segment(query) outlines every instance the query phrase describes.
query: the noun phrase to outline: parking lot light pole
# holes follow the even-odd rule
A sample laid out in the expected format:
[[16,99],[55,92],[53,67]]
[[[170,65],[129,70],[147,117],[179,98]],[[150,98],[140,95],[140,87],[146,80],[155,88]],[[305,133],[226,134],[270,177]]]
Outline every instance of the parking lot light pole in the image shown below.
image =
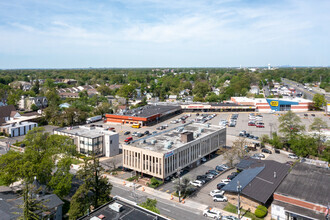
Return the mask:
[[238,212],[238,219],[242,219],[240,217],[240,198],[241,186],[239,182],[240,181],[237,181],[237,185],[238,199],[238,208],[237,206]]

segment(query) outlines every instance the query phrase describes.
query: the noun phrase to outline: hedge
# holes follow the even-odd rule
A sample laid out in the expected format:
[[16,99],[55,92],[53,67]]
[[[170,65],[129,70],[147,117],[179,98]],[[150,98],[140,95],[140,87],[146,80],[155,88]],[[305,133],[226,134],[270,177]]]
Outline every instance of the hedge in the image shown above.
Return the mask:
[[262,218],[266,216],[268,211],[266,207],[261,205],[259,205],[255,211],[255,216],[259,218]]

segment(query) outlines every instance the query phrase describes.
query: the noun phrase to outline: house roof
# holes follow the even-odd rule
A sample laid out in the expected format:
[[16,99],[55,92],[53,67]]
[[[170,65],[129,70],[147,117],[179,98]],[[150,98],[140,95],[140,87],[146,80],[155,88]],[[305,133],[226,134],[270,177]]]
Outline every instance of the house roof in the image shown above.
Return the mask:
[[[88,215],[79,218],[79,220],[88,220],[92,219],[99,220],[104,219],[119,220],[123,219],[124,220],[156,220],[154,219],[163,220],[169,220],[169,219],[160,215],[145,209],[139,206],[135,203],[134,202],[115,196],[116,199],[106,204],[95,210]],[[121,212],[117,212],[108,207],[112,204],[117,203],[122,206]]]
[[275,193],[296,198],[302,200],[326,206],[328,206],[330,195],[329,185],[330,181],[330,170],[326,168],[323,168],[301,162],[295,165],[292,170],[278,188]]
[[233,190],[237,185],[237,180],[240,180],[240,184],[242,187],[241,193],[246,196],[264,204],[266,203],[286,176],[289,170],[290,166],[285,164],[280,163],[272,160],[264,160],[244,159],[239,163],[237,168],[243,169],[243,171],[232,180],[228,185],[222,189],[226,191],[237,192],[237,189]]
[[9,105],[7,106],[1,106],[0,109],[0,126],[3,123],[5,123],[5,119],[3,118],[7,117],[11,117],[12,113],[12,112],[16,112],[17,114],[16,109],[14,106],[15,105]]

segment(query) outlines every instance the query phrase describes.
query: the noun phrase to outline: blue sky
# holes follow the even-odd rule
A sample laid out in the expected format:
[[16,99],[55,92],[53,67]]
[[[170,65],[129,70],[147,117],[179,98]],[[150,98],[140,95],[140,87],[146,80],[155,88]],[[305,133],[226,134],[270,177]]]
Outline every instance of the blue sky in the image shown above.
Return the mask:
[[284,65],[301,66],[330,66],[330,0],[167,0],[25,0],[0,0],[0,68],[62,68],[113,67],[192,67],[265,66],[269,63],[274,66]]

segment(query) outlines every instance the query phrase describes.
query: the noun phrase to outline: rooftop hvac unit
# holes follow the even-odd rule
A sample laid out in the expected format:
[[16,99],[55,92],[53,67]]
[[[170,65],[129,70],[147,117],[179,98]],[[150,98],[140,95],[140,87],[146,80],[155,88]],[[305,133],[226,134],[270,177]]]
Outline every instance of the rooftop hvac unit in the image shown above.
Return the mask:
[[199,132],[201,133],[204,132],[204,128],[199,128]]
[[157,143],[157,140],[151,140],[151,144],[155,145],[153,144]]
[[114,203],[109,205],[109,208],[114,211],[118,212],[118,213],[122,211],[122,207],[124,206],[116,202]]
[[198,138],[199,137],[201,133],[195,133],[194,136],[196,138]]
[[208,123],[204,125],[209,128],[210,126],[210,124]]
[[178,132],[182,132],[184,129],[184,127],[181,127],[177,128],[177,130]]
[[172,144],[173,143],[169,142],[165,144],[165,148],[168,149],[172,148]]

